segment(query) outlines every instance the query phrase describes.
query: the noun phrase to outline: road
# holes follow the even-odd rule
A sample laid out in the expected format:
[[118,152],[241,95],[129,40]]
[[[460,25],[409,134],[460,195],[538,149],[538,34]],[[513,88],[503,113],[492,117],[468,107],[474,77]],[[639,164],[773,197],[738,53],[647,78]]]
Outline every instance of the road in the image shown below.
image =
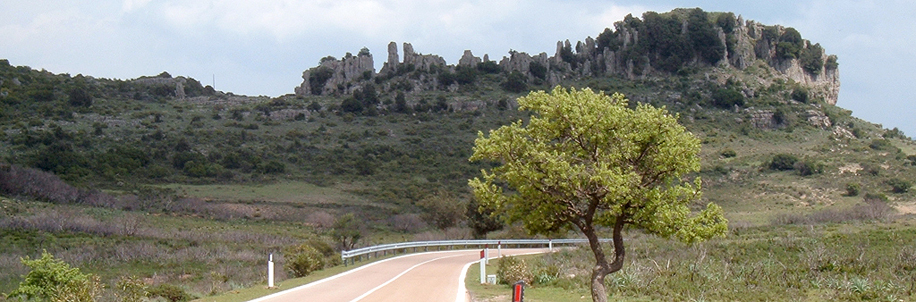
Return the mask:
[[[248,302],[282,302],[319,301],[338,302],[429,301],[469,301],[464,284],[464,275],[469,265],[477,265],[480,250],[459,250],[410,254],[376,262],[340,274],[268,296],[253,300]],[[502,255],[545,253],[548,249],[502,249]],[[495,259],[497,251],[491,248],[490,257]]]

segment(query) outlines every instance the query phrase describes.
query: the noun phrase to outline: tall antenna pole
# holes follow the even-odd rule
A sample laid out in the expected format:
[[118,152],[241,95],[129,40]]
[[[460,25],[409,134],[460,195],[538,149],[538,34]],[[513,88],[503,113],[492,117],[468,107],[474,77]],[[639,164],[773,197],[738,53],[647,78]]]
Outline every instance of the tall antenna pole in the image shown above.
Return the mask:
[[213,74],[212,77],[212,86],[214,90],[216,90],[215,81],[215,74]]

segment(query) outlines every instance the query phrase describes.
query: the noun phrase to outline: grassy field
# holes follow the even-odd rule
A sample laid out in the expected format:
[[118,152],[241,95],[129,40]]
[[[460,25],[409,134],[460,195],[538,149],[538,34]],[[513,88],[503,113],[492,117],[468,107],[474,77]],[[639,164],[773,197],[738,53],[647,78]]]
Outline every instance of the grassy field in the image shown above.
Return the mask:
[[[608,291],[613,301],[913,301],[916,297],[916,226],[913,216],[896,216],[893,221],[869,223],[848,223],[798,226],[786,225],[733,229],[728,237],[690,246],[666,240],[632,233],[627,236],[628,256],[624,269],[608,276]],[[526,301],[591,301],[587,283],[593,258],[586,247],[540,256],[524,256],[533,283],[526,291]],[[477,301],[508,301],[511,290],[508,285],[477,285],[477,268],[473,265],[466,281]],[[497,261],[492,261],[488,271],[495,270]]]

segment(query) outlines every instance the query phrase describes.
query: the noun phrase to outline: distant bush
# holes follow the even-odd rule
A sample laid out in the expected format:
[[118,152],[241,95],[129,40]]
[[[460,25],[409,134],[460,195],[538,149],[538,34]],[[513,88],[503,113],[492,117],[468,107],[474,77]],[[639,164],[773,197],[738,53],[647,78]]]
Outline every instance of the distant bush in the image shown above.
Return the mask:
[[495,74],[500,72],[501,71],[498,65],[495,61],[486,61],[478,64],[477,67],[478,70],[486,74]]
[[807,72],[814,75],[819,75],[824,65],[824,61],[822,60],[822,56],[824,51],[820,44],[815,44],[800,50],[800,63],[803,69]]
[[776,52],[777,57],[781,59],[793,59],[798,58],[804,44],[804,40],[802,40],[800,33],[795,29],[789,26],[779,37],[779,42],[777,43]]
[[795,165],[798,161],[798,158],[796,156],[789,154],[776,154],[772,159],[769,164],[769,168],[772,170],[776,170],[781,171],[791,170],[795,169]]
[[846,195],[849,196],[857,196],[860,194],[861,190],[861,185],[858,183],[849,183],[847,184],[846,185]]
[[536,61],[532,61],[529,65],[529,71],[533,77],[538,78],[542,80],[546,80],[547,68],[547,67],[540,63]]
[[732,88],[719,88],[713,92],[712,96],[714,105],[720,108],[726,109],[730,109],[736,106],[744,106],[745,102],[745,98],[743,94],[736,89]]
[[[324,87],[327,82],[333,75],[333,71],[330,67],[322,66],[317,68],[314,72],[310,73],[309,78],[309,84],[312,95],[321,95]],[[322,59],[323,62],[328,57]],[[332,56],[330,60],[335,60]]]
[[793,165],[795,170],[802,176],[808,176],[816,174],[822,174],[824,171],[825,165],[819,162],[811,160],[801,161],[797,162]]
[[809,93],[808,89],[804,87],[798,86],[793,90],[791,94],[791,98],[796,101],[803,103],[807,103],[809,98]]
[[875,150],[888,151],[896,151],[897,149],[889,140],[885,139],[873,139],[869,145],[869,147]]
[[523,74],[516,71],[509,74],[506,81],[503,85],[503,88],[508,91],[516,93],[520,93],[526,91],[528,88],[527,81],[527,77]]
[[885,194],[881,193],[866,193],[864,197],[864,201],[867,202],[886,202],[889,200],[887,196]]
[[458,84],[462,85],[466,85],[474,83],[477,79],[478,73],[477,69],[469,67],[463,66],[457,66],[455,74],[455,80]]
[[827,70],[836,70],[838,67],[837,56],[835,55],[829,55],[824,66]]
[[736,151],[735,151],[731,149],[726,149],[722,151],[721,150],[720,154],[722,157],[727,158],[732,158],[736,156]]
[[506,256],[499,259],[497,274],[498,282],[502,284],[513,284],[519,281],[523,281],[527,284],[531,284],[533,277],[524,259],[510,256]]
[[912,187],[912,182],[899,178],[894,177],[886,181],[886,184],[890,185],[892,189],[892,192],[897,193],[905,193],[909,191],[910,187]]

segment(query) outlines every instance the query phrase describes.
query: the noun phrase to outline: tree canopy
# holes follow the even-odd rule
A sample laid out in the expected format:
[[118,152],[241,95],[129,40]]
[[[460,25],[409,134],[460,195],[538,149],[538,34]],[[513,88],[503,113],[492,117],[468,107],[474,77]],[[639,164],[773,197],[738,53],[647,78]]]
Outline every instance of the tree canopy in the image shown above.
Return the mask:
[[[485,134],[479,132],[470,161],[494,161],[500,164],[489,170],[482,170],[482,177],[471,179],[469,183],[481,205],[504,213],[510,222],[520,221],[531,233],[547,233],[574,227],[585,235],[596,258],[596,265],[592,274],[592,296],[594,301],[606,301],[605,276],[622,268],[625,253],[622,234],[624,227],[639,229],[647,233],[690,243],[724,235],[728,228],[720,207],[711,203],[698,213],[692,213],[690,205],[699,200],[701,184],[699,177],[687,182],[688,174],[699,170],[699,140],[677,123],[677,118],[664,109],[641,103],[631,110],[622,94],[609,96],[586,89],[580,90],[557,87],[549,93],[538,91],[518,99],[519,110],[529,110],[534,113],[529,122],[518,121]],[[609,263],[596,231],[603,227],[612,227],[614,258]]]

